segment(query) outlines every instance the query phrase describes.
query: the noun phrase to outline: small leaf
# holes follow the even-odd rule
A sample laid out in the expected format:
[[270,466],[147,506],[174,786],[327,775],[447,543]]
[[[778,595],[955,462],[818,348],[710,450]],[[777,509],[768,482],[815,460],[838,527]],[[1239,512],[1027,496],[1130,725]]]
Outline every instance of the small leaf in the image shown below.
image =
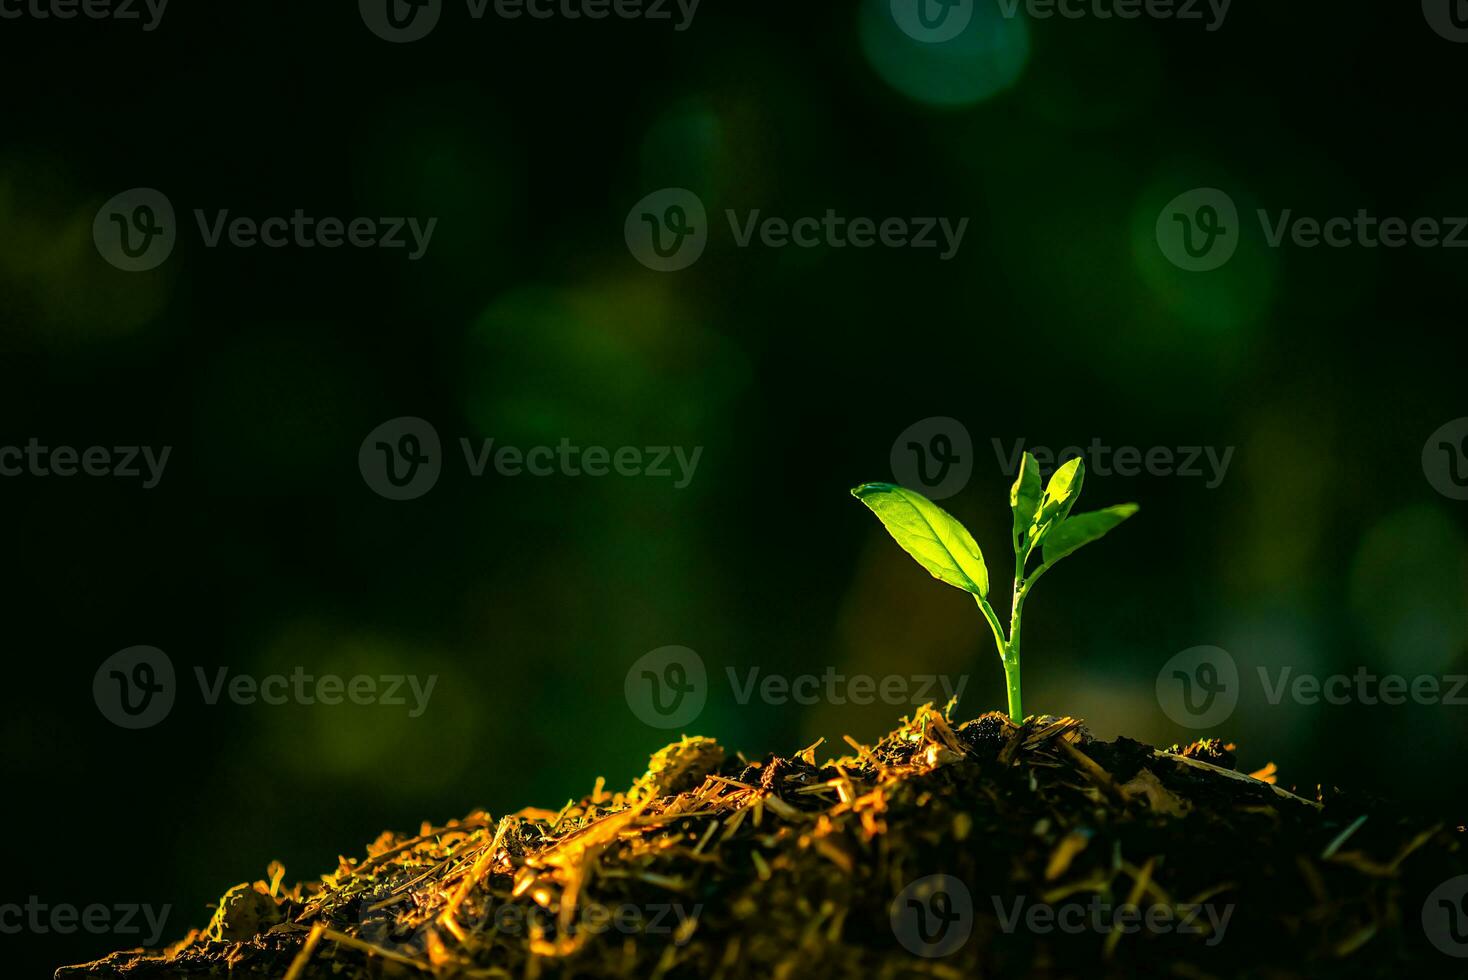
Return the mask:
[[1025,452],[1017,476],[1011,489],[1010,496],[1013,515],[1013,532],[1017,554],[1021,551],[1035,522],[1041,499],[1041,481],[1038,462],[1031,453]]
[[989,585],[987,569],[979,547],[964,526],[949,514],[923,496],[905,488],[885,483],[868,483],[855,488],[851,493],[875,513],[898,544],[935,578],[983,598],[987,596]]
[[1041,503],[1039,524],[1053,523],[1064,520],[1080,493],[1084,476],[1084,467],[1080,457],[1075,457],[1057,469],[1047,484]]
[[1137,512],[1139,508],[1135,503],[1128,503],[1081,514],[1064,519],[1047,534],[1043,547],[1044,565],[1051,565],[1083,546],[1102,537],[1113,528]]

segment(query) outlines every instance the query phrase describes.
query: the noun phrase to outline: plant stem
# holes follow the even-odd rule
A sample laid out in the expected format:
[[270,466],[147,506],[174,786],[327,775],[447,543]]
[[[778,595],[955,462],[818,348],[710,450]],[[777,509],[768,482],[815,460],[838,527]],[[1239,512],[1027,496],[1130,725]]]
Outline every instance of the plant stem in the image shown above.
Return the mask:
[[1023,717],[1020,681],[1020,668],[1017,660],[1012,661],[1006,658],[1004,662],[1008,696],[1008,708],[1011,719],[1017,724],[1022,723]]
[[1026,579],[1025,569],[1034,546],[1032,542],[1016,559],[1009,631],[1007,639],[997,616],[985,598],[974,596],[992,630],[1005,672],[1010,718],[1018,724],[1023,722],[1021,683],[1021,624],[1024,602],[1030,589],[1049,566],[1043,565]]
[[1007,645],[1002,626],[992,608],[985,598],[975,595],[976,602],[983,613],[990,626],[995,638],[996,646],[1002,658],[1005,658]]
[[1021,690],[1021,619],[1024,601],[1030,584],[1024,580],[1024,569],[1029,555],[1027,551],[1016,558],[1009,636],[1004,655],[1004,661],[1010,718],[1018,724],[1023,721]]
[[991,606],[985,598],[975,595],[976,602],[987,620],[994,635],[996,646],[1004,666],[1009,694],[1009,706],[1011,717],[1018,719],[1020,708],[1018,660],[1010,656],[1010,643],[1006,639],[1001,623]]

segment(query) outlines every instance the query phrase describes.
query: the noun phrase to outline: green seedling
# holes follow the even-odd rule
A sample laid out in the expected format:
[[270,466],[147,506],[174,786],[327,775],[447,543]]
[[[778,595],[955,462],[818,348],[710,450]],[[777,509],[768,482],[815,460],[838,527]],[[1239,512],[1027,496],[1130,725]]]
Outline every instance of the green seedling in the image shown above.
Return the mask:
[[[1010,494],[1015,562],[1008,636],[988,600],[989,576],[982,552],[965,526],[921,494],[887,483],[866,483],[851,492],[877,515],[896,542],[935,578],[972,594],[991,628],[1006,675],[1009,715],[1016,723],[1023,720],[1021,693],[1021,622],[1024,603],[1035,583],[1055,564],[1088,543],[1096,540],[1139,510],[1134,502],[1070,516],[1083,484],[1084,467],[1080,457],[1068,461],[1055,472],[1042,492],[1038,464],[1034,456],[1026,452]],[[1033,571],[1027,571],[1037,553],[1040,561]]]

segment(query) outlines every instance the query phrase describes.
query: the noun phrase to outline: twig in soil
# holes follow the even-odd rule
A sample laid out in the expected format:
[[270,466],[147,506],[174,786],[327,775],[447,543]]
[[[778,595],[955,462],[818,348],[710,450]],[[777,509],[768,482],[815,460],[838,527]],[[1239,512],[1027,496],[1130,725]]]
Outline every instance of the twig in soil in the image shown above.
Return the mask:
[[311,929],[300,951],[295,958],[285,976],[284,980],[300,980],[318,945],[327,928],[325,922],[317,922]]

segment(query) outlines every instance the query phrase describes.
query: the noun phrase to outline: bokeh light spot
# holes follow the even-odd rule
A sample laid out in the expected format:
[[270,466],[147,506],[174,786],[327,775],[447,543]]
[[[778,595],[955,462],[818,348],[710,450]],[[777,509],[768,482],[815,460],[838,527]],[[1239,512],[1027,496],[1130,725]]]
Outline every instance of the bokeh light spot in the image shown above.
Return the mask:
[[[995,3],[954,4],[948,17],[968,16],[963,28],[952,38],[925,40],[921,30],[905,31],[895,15],[893,0],[865,0],[860,15],[860,37],[865,56],[875,71],[891,86],[911,99],[939,107],[961,107],[981,102],[1014,85],[1027,63],[1030,51],[1028,26],[1020,16],[1005,17]],[[931,36],[941,38],[949,32],[944,31]]]
[[1390,656],[1392,668],[1404,674],[1439,671],[1451,664],[1468,643],[1468,581],[1464,538],[1457,526],[1436,508],[1420,506],[1398,511],[1379,522],[1362,537],[1351,570],[1351,600],[1357,618],[1367,629],[1371,638]]

